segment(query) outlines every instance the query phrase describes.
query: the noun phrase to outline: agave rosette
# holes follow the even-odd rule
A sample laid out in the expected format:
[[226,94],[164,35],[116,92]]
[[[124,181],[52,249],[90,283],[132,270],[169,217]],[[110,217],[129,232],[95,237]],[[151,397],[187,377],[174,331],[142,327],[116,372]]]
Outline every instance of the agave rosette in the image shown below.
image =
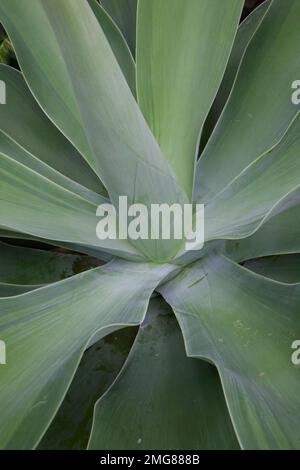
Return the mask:
[[[296,0],[275,0],[263,4],[239,25],[243,0],[100,0],[0,0],[0,19],[12,42],[21,71],[0,64],[0,79],[6,83],[7,102],[0,114],[0,338],[7,345],[7,364],[0,367],[0,448],[33,448],[51,441],[51,428],[63,436],[73,426],[70,415],[59,428],[60,415],[68,389],[77,385],[77,397],[80,408],[89,411],[90,436],[87,444],[90,449],[220,449],[247,448],[270,449],[299,448],[300,396],[299,370],[291,362],[291,345],[300,334],[300,261],[300,135],[299,108],[291,102],[291,83],[300,76],[300,2]],[[205,248],[188,254],[177,240],[98,240],[95,229],[97,205],[107,202],[117,203],[119,196],[127,196],[130,203],[187,203],[192,201],[205,204]],[[81,360],[87,358],[94,343],[101,346],[92,361],[102,367],[102,379],[106,384],[94,399],[93,424],[90,399],[84,400],[84,387],[75,374]],[[116,346],[105,346],[101,339],[126,327],[121,336],[130,337],[125,364],[119,358],[115,374],[108,372]],[[39,250],[36,243],[45,243],[81,253],[75,254]],[[16,247],[2,242],[6,239],[30,240],[33,247]],[[134,341],[132,327],[138,327]]]

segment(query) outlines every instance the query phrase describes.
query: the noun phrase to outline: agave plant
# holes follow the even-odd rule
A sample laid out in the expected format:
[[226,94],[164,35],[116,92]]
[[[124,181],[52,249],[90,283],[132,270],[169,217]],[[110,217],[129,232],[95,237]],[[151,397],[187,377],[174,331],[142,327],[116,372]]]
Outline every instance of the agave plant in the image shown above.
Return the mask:
[[[296,339],[300,338],[300,133],[299,108],[291,101],[291,84],[300,77],[300,0],[275,0],[263,4],[239,25],[243,0],[90,0],[0,0],[0,19],[13,45],[21,71],[1,64],[0,79],[6,84],[6,104],[0,107],[0,222],[2,242],[0,246],[0,339],[6,350],[6,364],[0,365],[0,448],[42,448],[52,428],[61,439],[67,428],[79,433],[81,411],[90,413],[88,449],[283,449],[300,447],[300,373],[291,358]],[[96,235],[96,207],[125,195],[130,203],[205,204],[205,245],[200,249],[186,252],[183,240],[100,240]],[[86,402],[84,398],[90,374],[79,380],[76,372],[82,358],[102,372],[98,395]],[[77,410],[62,422],[57,418],[65,405],[70,382],[76,390]],[[65,249],[44,251],[45,246]],[[128,342],[123,349],[120,336]],[[123,365],[123,352],[129,353]]]

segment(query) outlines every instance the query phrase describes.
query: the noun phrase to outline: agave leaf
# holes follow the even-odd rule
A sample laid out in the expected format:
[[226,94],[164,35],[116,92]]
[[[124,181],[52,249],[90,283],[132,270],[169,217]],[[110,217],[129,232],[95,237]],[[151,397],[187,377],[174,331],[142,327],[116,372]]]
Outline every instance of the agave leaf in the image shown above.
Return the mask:
[[42,108],[50,118],[90,164],[92,160],[92,153],[85,133],[83,124],[65,63],[61,59],[60,48],[54,33],[48,20],[41,1],[29,0],[25,2],[20,2],[16,0],[2,0],[0,7],[0,20],[9,35],[14,47],[18,61],[29,87]]
[[244,264],[245,267],[261,275],[281,282],[292,283],[300,283],[300,254],[291,254],[293,255],[272,256],[264,257],[246,261]]
[[102,6],[95,0],[88,0],[88,2],[100,24],[119,64],[130,88],[134,96],[136,95],[135,64],[131,52],[120,30]]
[[248,236],[258,228],[275,208],[283,200],[299,186],[300,176],[300,162],[299,158],[300,142],[300,115],[298,115],[278,145],[255,160],[210,201],[206,204],[205,223],[205,233],[206,239],[219,238],[241,238]]
[[97,401],[89,449],[154,449],[159,450],[190,449],[237,448],[238,445],[226,407],[218,375],[212,366],[202,361],[186,358],[181,334],[176,321],[169,308],[160,298],[151,300],[145,322],[140,328],[132,349],[120,374],[107,392]]
[[61,280],[95,266],[95,259],[85,256],[52,252],[18,246],[15,246],[0,242],[0,281],[11,284],[35,285],[49,283]]
[[[0,7],[0,18],[12,40],[20,66],[32,92],[43,109],[63,133],[70,140],[100,177],[94,161],[93,150],[90,146],[89,137],[86,133],[84,120],[82,120],[80,107],[73,89],[73,84],[64,60],[54,31],[44,9],[45,2],[41,1],[29,0],[21,4],[16,0],[8,1],[4,0]],[[114,42],[114,51],[118,50],[118,59],[123,58],[122,63],[125,67],[126,73],[132,76],[133,72],[129,67],[130,57],[124,58],[126,47],[121,52],[122,37],[118,38],[118,31],[111,22],[109,17],[97,10],[97,20],[104,24],[105,31],[109,33],[109,39]],[[86,0],[79,0],[80,4],[84,2],[84,8],[96,23],[96,19]],[[72,56],[77,60],[76,73],[78,73],[78,57],[72,49]],[[54,8],[63,9],[61,2]],[[95,51],[95,42],[93,49],[93,56]],[[90,84],[86,82],[86,89]]]
[[300,253],[300,189],[296,187],[296,190],[291,192],[288,196],[281,201],[266,219],[263,225],[252,235],[242,240],[228,241],[225,244],[225,252],[233,259],[240,261],[258,257],[279,254]]
[[65,189],[72,192],[97,205],[110,202],[109,200],[90,190],[72,180],[53,168],[31,154],[0,130],[0,153],[6,155],[41,175]]
[[[19,2],[4,0],[0,6],[0,17],[12,39],[24,74],[41,105],[73,143],[80,138],[80,150],[104,183],[114,204],[117,205],[119,195],[128,195],[128,204],[139,202],[146,204],[164,202],[186,202],[186,197],[174,178],[170,169],[149,129],[125,80],[104,34],[94,14],[85,0],[73,1],[42,0],[38,2],[22,2],[21,11]],[[170,258],[178,249],[179,241],[170,242],[164,240],[158,243],[147,240],[139,245],[149,258],[160,259]],[[22,16],[22,28],[18,22]],[[32,66],[32,57],[37,67]],[[87,149],[87,138],[91,146]],[[78,60],[82,65],[78,69]],[[20,36],[24,30],[24,38]],[[70,134],[76,134],[74,139]]]
[[201,137],[201,145],[202,149],[206,144],[218,120],[225,105],[232,88],[234,82],[242,59],[249,44],[270,5],[270,1],[266,0],[266,1],[253,10],[244,20],[239,26],[233,46],[221,84],[212,106],[207,117]]
[[185,0],[140,0],[138,5],[137,40],[137,79],[138,99],[142,110],[164,154],[171,164],[181,185],[191,198],[193,185],[195,161],[200,130],[214,99],[223,75],[237,29],[243,3],[241,0],[230,0],[226,2],[215,0],[189,0],[188,8]]
[[107,252],[137,259],[142,258],[138,251],[125,240],[111,239],[99,240],[96,235],[96,228],[98,220],[96,216],[97,205],[90,202],[66,190],[14,160],[0,153],[0,173],[1,177],[0,194],[1,226],[12,231],[24,232],[42,238],[93,246]]
[[151,293],[161,278],[167,274],[171,267],[129,263],[116,261],[109,264],[26,294],[10,298],[0,299],[0,335],[7,347],[7,364],[1,368],[1,391],[0,412],[1,416],[0,439],[0,448],[24,449],[36,446],[56,412],[68,388],[86,346],[93,335],[102,329],[103,336],[109,332],[122,326],[139,324],[143,319]]
[[104,188],[97,177],[74,147],[64,137],[56,128],[42,111],[34,99],[27,86],[20,72],[10,67],[4,65],[0,65],[0,79],[4,81],[6,85],[6,91],[7,101],[5,106],[0,108],[0,130],[10,138],[34,156],[64,175],[81,184],[99,193],[105,193]]
[[[62,3],[58,0],[42,0],[49,21],[61,47],[61,53],[66,64],[88,137],[94,152],[94,165],[108,191],[111,200],[117,207],[120,196],[128,195],[128,204],[139,202],[148,206],[152,203],[187,203],[186,195],[175,179],[167,162],[164,158],[143,117],[130,91],[105,37],[95,17],[86,2],[81,0],[75,3],[71,0],[66,0]],[[170,259],[178,250],[182,240],[138,240],[134,243],[149,259],[160,261]],[[76,66],[79,59],[81,67]],[[73,54],[74,46],[77,53]],[[100,98],[95,101],[95,95]]]
[[5,229],[0,226],[0,237],[4,239],[3,241],[6,241],[6,239],[21,240],[30,246],[31,241],[37,242],[41,244],[51,245],[55,247],[59,247],[67,249],[71,251],[77,252],[80,254],[85,254],[89,256],[106,262],[110,261],[113,257],[113,255],[103,251],[99,248],[86,245],[79,245],[57,240],[52,240],[41,238],[28,234],[20,232]]
[[248,270],[221,256],[210,256],[187,268],[175,279],[161,288],[162,293],[173,308],[183,332],[188,355],[207,359],[213,362],[218,368],[230,413],[241,447],[249,449],[290,449],[299,448],[300,391],[299,371],[291,362],[292,342],[300,335],[299,307],[300,303],[300,284],[289,285],[267,279]]
[[64,400],[59,410],[39,445],[38,450],[45,450],[86,449],[92,426],[94,406],[99,397],[105,392],[115,379],[119,372],[131,348],[136,332],[136,328],[126,328],[117,331],[105,337],[85,351],[79,366]]
[[135,56],[136,40],[136,20],[137,4],[137,0],[100,0],[100,2],[111,17],[116,23],[119,27],[123,34],[131,51],[133,56]]
[[198,162],[196,185],[196,199],[200,199],[205,202],[209,200],[254,160],[278,142],[286,131],[298,110],[291,100],[292,92],[292,84],[300,74],[300,63],[298,59],[300,52],[300,33],[298,21],[300,14],[300,2],[296,0],[274,0],[262,21],[246,52],[230,97],[210,141]]

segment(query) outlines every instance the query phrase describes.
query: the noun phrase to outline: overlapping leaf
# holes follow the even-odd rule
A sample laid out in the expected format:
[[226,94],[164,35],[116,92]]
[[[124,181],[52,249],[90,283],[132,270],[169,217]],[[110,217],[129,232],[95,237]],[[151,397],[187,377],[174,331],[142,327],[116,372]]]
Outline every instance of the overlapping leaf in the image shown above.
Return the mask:
[[0,108],[0,130],[19,145],[32,155],[59,172],[77,182],[97,192],[103,192],[103,188],[99,180],[82,158],[78,152],[56,128],[42,111],[34,99],[27,86],[21,73],[7,66],[0,65],[0,79],[4,81],[6,86],[6,104]]
[[158,450],[191,449],[204,449],[239,448],[228,413],[217,373],[211,365],[195,359],[187,359],[185,352],[181,334],[175,319],[167,306],[157,297],[151,301],[144,324],[140,327],[136,340],[122,371],[112,386],[96,405],[93,428],[89,445],[89,449],[154,449]]
[[270,280],[251,272],[220,256],[208,256],[186,269],[174,280],[164,286],[161,291],[176,313],[184,335],[187,351],[190,356],[206,358],[214,362],[219,371],[232,420],[242,447],[250,449],[276,449],[299,448],[300,390],[299,371],[293,364],[291,360],[293,340],[299,338],[300,330],[299,310],[300,306],[300,284],[283,284]]
[[170,162],[182,186],[191,198],[194,176],[194,167],[200,130],[211,106],[222,78],[237,28],[243,2],[239,0],[230,0],[226,2],[215,0],[189,0],[188,7],[185,0],[140,0],[138,5],[137,42],[137,84],[139,104],[165,156]]
[[96,235],[96,227],[99,220],[96,216],[97,205],[63,188],[16,161],[0,153],[0,173],[1,177],[0,194],[0,218],[2,228],[28,233],[42,238],[93,246],[115,254],[140,260],[141,256],[127,240],[99,240]]
[[299,130],[300,126],[300,116],[298,115],[278,145],[253,162],[212,199],[206,204],[205,223],[205,232],[206,239],[219,238],[242,238],[254,232],[269,214],[299,186],[300,180],[300,162],[299,158],[300,146]]
[[1,393],[0,408],[0,448],[31,448],[37,444],[57,410],[62,400],[80,360],[82,354],[91,337],[101,330],[103,336],[109,332],[127,325],[139,324],[143,319],[151,293],[162,277],[167,274],[170,267],[164,267],[115,261],[107,265],[60,282],[16,297],[0,299],[0,335],[7,347],[7,365],[0,370]]
[[229,96],[239,68],[241,61],[250,42],[261,22],[266,12],[270,5],[270,1],[267,0],[252,11],[239,26],[227,65],[223,79],[208,116],[206,120],[201,139],[201,145],[202,149],[206,144],[219,118]]
[[211,139],[198,163],[196,183],[196,198],[206,202],[210,199],[253,161],[279,141],[290,124],[298,109],[292,102],[292,85],[300,73],[300,64],[298,59],[300,52],[299,31],[300,3],[296,0],[274,0],[257,31],[248,48],[240,68],[234,88]]
[[133,55],[135,57],[136,39],[136,22],[137,0],[100,0],[100,2],[119,27],[125,37]]
[[228,241],[225,244],[225,250],[231,258],[240,261],[270,255],[296,253],[300,253],[300,190],[297,188],[278,204],[266,219],[261,227],[252,235],[242,240]]
[[[85,0],[73,1],[42,0],[36,4],[36,8],[32,9],[32,0],[22,3],[22,12],[18,2],[4,0],[0,7],[0,16],[12,38],[17,51],[22,69],[38,99],[51,115],[55,115],[56,124],[69,136],[70,130],[80,141],[81,150],[91,166],[103,181],[112,201],[118,207],[118,196],[128,196],[128,203],[139,202],[148,205],[152,203],[183,203],[187,200],[184,191],[180,188],[147,125],[127,84],[105,36],[94,14]],[[162,241],[140,240],[135,243],[149,258],[157,260],[168,259],[178,250],[181,240]],[[31,36],[20,37],[27,26]],[[34,44],[28,57],[28,40]],[[18,25],[20,15],[23,16],[21,29]],[[32,55],[37,66],[32,65]],[[73,112],[70,120],[69,110]],[[68,113],[64,110],[67,103]]]

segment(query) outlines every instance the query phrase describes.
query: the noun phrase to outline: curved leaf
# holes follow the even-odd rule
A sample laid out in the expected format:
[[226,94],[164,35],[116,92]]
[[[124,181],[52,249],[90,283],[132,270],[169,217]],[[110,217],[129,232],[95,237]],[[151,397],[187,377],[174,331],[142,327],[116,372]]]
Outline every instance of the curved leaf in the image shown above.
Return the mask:
[[187,268],[175,279],[161,288],[161,292],[174,309],[184,335],[188,356],[206,358],[214,363],[219,371],[230,412],[241,447],[249,449],[299,449],[300,391],[299,370],[293,364],[291,358],[293,352],[292,343],[300,336],[300,284],[289,285],[276,282],[253,273],[221,256],[215,255],[204,259]]
[[239,26],[233,46],[221,84],[212,106],[206,120],[201,137],[201,147],[204,148],[219,118],[229,96],[237,74],[241,61],[250,42],[260,24],[270,5],[270,1],[266,0],[249,14]]
[[57,129],[43,112],[34,99],[29,90],[20,72],[10,67],[4,65],[0,65],[0,79],[4,81],[6,85],[6,105],[0,108],[0,130],[10,138],[34,156],[54,169],[75,181],[99,193],[106,193],[103,187],[95,174],[86,163],[79,153]]
[[[65,189],[72,192],[97,205],[110,202],[109,200],[90,190],[72,180],[34,156],[32,155],[1,131],[0,132],[0,153],[6,155],[41,175]],[[72,167],[71,162],[70,165]]]
[[138,6],[137,39],[137,78],[138,100],[142,110],[164,154],[171,164],[180,183],[190,198],[192,194],[194,169],[199,134],[210,107],[214,99],[223,75],[233,42],[241,12],[243,0],[230,0],[224,3],[217,0],[189,0],[188,7],[185,0],[139,0]]
[[104,266],[49,286],[18,296],[0,300],[0,338],[6,343],[7,355],[7,364],[0,369],[1,396],[0,405],[0,448],[28,449],[36,446],[59,407],[90,338],[97,332],[98,337],[101,329],[103,336],[110,332],[123,326],[139,324],[143,319],[151,293],[161,278],[167,274],[171,267],[140,264],[132,264],[120,261],[116,261]]
[[205,220],[205,233],[206,239],[219,238],[242,238],[254,232],[264,220],[287,195],[292,192],[299,186],[300,178],[300,162],[299,158],[300,146],[300,115],[298,115],[279,144],[253,162],[243,171],[225,188],[221,191],[206,205]]
[[92,425],[94,404],[97,400],[108,388],[114,380],[119,372],[129,352],[136,333],[136,328],[126,328],[117,331],[105,337],[85,351],[79,366],[64,400],[58,412],[39,445],[38,450],[54,450],[86,449]]
[[105,450],[122,449],[166,450],[183,449],[229,449],[239,448],[236,439],[228,413],[217,373],[212,366],[204,362],[186,357],[181,334],[174,316],[170,312],[170,308],[163,303],[160,298],[152,299],[144,324],[140,328],[135,343],[121,372],[114,383],[96,405],[92,432],[88,448]]
[[300,52],[300,32],[298,23],[300,15],[300,4],[298,0],[274,0],[250,43],[243,60],[232,92],[225,109],[209,142],[198,163],[196,183],[196,199],[207,202],[253,161],[277,143],[283,135],[298,111],[298,107],[292,103],[292,84],[300,74],[300,63],[298,59]]
[[249,237],[239,240],[229,240],[225,242],[224,247],[226,254],[231,258],[238,261],[242,261],[254,258],[278,254],[300,253],[300,189],[298,188],[293,191],[279,203],[266,219],[262,225]]
[[96,0],[88,0],[89,4],[93,11],[108,40],[121,69],[134,96],[136,95],[135,64],[129,48],[122,34],[117,26],[106,12]]
[[135,259],[142,259],[138,251],[125,240],[111,239],[101,240],[96,237],[96,227],[99,220],[96,216],[97,205],[90,202],[64,189],[19,163],[0,153],[0,174],[1,178],[0,193],[0,218],[2,228],[28,233],[42,238],[56,240],[94,247],[110,253]]
[[[87,2],[83,0],[74,1],[70,0],[42,0],[38,4],[40,8],[32,10],[31,0],[25,4],[26,14],[30,14],[32,35],[36,28],[46,27],[42,34],[39,30],[39,54],[50,49],[46,60],[50,62],[54,37],[61,48],[56,52],[60,58],[60,66],[64,72],[64,78],[74,91],[74,99],[78,107],[84,128],[93,152],[89,162],[104,183],[109,193],[111,201],[118,207],[118,197],[128,195],[128,203],[138,202],[148,205],[152,203],[183,203],[187,201],[186,196],[178,184],[172,173],[148,127],[126,82],[102,30]],[[149,259],[162,261],[169,259],[179,250],[182,240],[138,240],[134,242]],[[14,1],[7,6],[5,1],[5,12],[15,19],[16,13]],[[55,76],[57,81],[60,76],[57,70]],[[51,100],[51,94],[47,94],[47,100]],[[18,6],[17,17],[21,14]],[[40,23],[40,14],[44,21]],[[59,88],[60,94],[65,90]],[[76,56],[72,53],[76,48]],[[80,69],[77,62],[81,63]]]

